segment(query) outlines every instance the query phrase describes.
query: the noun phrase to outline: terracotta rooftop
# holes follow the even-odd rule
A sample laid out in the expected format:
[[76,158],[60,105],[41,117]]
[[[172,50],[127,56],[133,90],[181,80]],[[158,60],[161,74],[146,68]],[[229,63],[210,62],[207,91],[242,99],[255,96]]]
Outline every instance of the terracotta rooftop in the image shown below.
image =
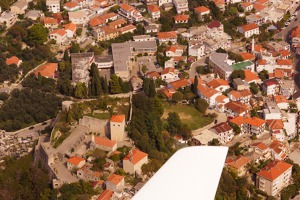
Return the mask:
[[227,158],[225,162],[228,165],[236,169],[239,169],[244,166],[248,164],[251,160],[248,158],[244,156],[237,156],[237,157],[233,159],[231,158]]
[[94,136],[95,143],[102,146],[113,147],[116,145],[116,142],[103,137]]
[[263,5],[258,3],[254,3],[253,6],[256,11],[261,11],[265,9],[267,7]]
[[238,114],[240,114],[249,110],[245,104],[238,102],[231,101],[227,103],[226,102],[225,107],[226,107],[234,112]]
[[279,65],[292,65],[292,60],[288,59],[287,60],[279,59],[277,61],[278,66]]
[[254,146],[258,148],[263,151],[264,150],[269,148],[265,143],[261,142],[257,142],[250,145],[253,146]]
[[141,161],[141,160],[147,156],[149,155],[145,153],[136,149],[132,149],[128,154],[123,160],[128,160],[133,164],[135,165],[136,164]]
[[61,29],[55,29],[57,30],[53,30],[50,34],[59,34],[57,35],[63,36],[67,34],[65,30]]
[[244,122],[245,120],[245,124],[246,123],[252,126],[259,127],[260,127],[265,124],[265,120],[255,117],[251,118],[245,118]]
[[267,63],[267,61],[262,59],[261,59],[259,60],[258,61],[258,65],[266,65]]
[[105,190],[105,191],[101,193],[101,194],[98,198],[97,200],[110,200],[113,195],[114,192],[110,190]]
[[261,79],[250,70],[244,70],[245,74],[245,79],[244,80],[249,83],[249,82],[257,80],[259,80]]
[[186,87],[186,86],[190,85],[190,84],[187,79],[182,79],[175,81],[168,84],[172,85],[174,89],[178,89],[182,87]]
[[281,119],[274,119],[270,120],[266,120],[267,124],[267,125],[271,131],[272,130],[283,129],[284,127],[284,125]]
[[224,100],[228,98],[228,97],[224,95],[220,95],[216,97],[215,101],[220,103],[224,103]]
[[38,76],[39,73],[42,75],[40,76],[49,77],[47,78],[54,77],[56,71],[58,67],[58,63],[48,63],[46,64],[41,66],[35,71],[34,72],[35,76]]
[[277,140],[275,140],[268,146],[272,149],[273,149],[274,152],[278,154],[282,153],[285,149],[285,146],[282,144],[283,143]]
[[292,165],[285,162],[279,160],[275,160],[266,165],[262,170],[256,174],[262,177],[271,181],[273,181],[288,170],[292,168]]
[[159,39],[166,39],[173,38],[177,38],[177,33],[175,31],[172,31],[168,32],[161,32],[157,33],[158,40]]
[[229,92],[228,95],[232,95],[235,99],[238,99],[242,97],[241,93],[238,91],[233,90]]
[[276,95],[278,96],[274,96],[274,99],[277,104],[282,103],[287,103],[287,100],[285,96],[283,95]]
[[240,26],[245,32],[258,28],[258,27],[255,23],[251,23],[249,24],[248,24]]
[[105,20],[101,18],[98,16],[91,18],[89,24],[92,28],[93,27],[100,25],[105,24]]
[[238,116],[234,118],[229,120],[230,122],[236,124],[236,125],[241,126],[243,123],[244,125],[244,117]]
[[8,65],[12,65],[13,64],[18,65],[18,64],[20,60],[19,61],[18,57],[14,56],[11,57],[6,59],[6,64]]
[[172,46],[168,46],[165,51],[168,52],[168,51],[172,51],[174,53],[178,50],[183,50],[184,49],[183,46],[177,45],[170,45]]
[[177,21],[188,21],[189,19],[189,15],[178,15],[174,16],[175,23]]
[[227,81],[223,79],[214,79],[206,84],[209,85],[207,86],[214,88],[214,89],[219,87],[220,86],[229,86],[228,81]]
[[110,123],[111,122],[121,123],[125,121],[125,115],[112,115],[110,119]]
[[74,165],[78,166],[80,163],[80,162],[86,160],[84,159],[79,157],[73,156],[75,157],[72,157],[66,161]]
[[76,24],[72,23],[71,23],[64,25],[65,30],[69,30],[74,32],[76,29]]
[[106,181],[110,181],[111,182],[115,185],[117,185],[126,177],[119,175],[115,174],[111,174],[107,179]]
[[78,3],[71,1],[66,3],[65,2],[64,7],[67,7],[71,9],[72,8],[74,8],[78,6]]
[[160,76],[160,74],[159,73],[155,71],[150,71],[152,72],[148,72],[146,75],[150,78],[155,78],[153,77],[159,78]]
[[43,22],[45,23],[43,24],[58,24],[58,20],[54,18],[46,17],[45,17]]
[[270,79],[264,80],[264,84],[268,86],[275,85],[279,85],[278,81],[274,78],[272,79]]
[[147,8],[151,13],[158,12],[160,12],[160,10],[158,6],[154,4],[150,5],[148,5]]
[[218,134],[232,130],[232,129],[228,124],[227,122],[224,122],[220,123],[212,127],[211,129],[214,129]]
[[256,57],[252,54],[248,52],[244,52],[240,53],[240,54],[244,61],[249,60],[254,60],[255,58]]
[[207,27],[211,29],[214,28],[218,28],[222,25],[221,22],[217,21],[212,21],[214,22],[209,23]]
[[198,12],[199,13],[211,12],[210,11],[210,9],[204,6],[200,6],[195,8],[194,7],[194,11]]
[[170,73],[174,73],[175,69],[173,67],[169,67],[164,69],[163,70],[161,73],[162,75]]

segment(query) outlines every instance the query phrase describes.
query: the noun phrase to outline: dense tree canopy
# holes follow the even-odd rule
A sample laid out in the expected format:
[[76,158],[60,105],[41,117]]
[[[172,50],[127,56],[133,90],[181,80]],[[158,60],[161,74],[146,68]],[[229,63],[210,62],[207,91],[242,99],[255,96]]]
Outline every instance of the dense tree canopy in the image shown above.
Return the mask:
[[48,35],[48,29],[43,26],[44,25],[38,24],[34,24],[28,31],[28,44],[32,46],[37,45],[41,45],[47,41]]
[[11,98],[4,102],[3,106],[0,109],[0,129],[3,129],[7,131],[14,131],[25,127],[35,123],[39,123],[55,117],[58,111],[58,107],[61,105],[61,100],[53,94],[45,93],[38,90],[22,89],[24,90],[14,90],[11,94]]

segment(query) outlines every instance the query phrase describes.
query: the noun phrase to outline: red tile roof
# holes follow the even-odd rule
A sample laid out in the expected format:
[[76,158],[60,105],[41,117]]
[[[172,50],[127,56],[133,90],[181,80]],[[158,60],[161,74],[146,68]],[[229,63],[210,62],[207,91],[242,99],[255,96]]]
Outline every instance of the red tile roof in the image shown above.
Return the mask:
[[258,3],[254,3],[253,6],[256,11],[261,11],[265,9],[267,7],[263,5]]
[[214,79],[206,84],[209,85],[207,86],[214,88],[214,89],[219,87],[220,86],[229,86],[228,81],[223,79]]
[[99,145],[104,146],[111,147],[111,148],[115,146],[117,143],[114,141],[110,140],[106,138],[95,136],[94,137],[95,143]]
[[44,24],[58,24],[58,20],[53,18],[47,17],[45,17],[44,20]]
[[200,6],[195,8],[194,7],[194,11],[198,12],[199,13],[211,12],[210,11],[210,9],[204,6]]
[[217,21],[212,21],[214,22],[209,23],[207,27],[211,29],[214,28],[218,28],[222,25],[221,22]]
[[292,65],[292,60],[288,59],[287,60],[279,59],[277,61],[278,66],[279,65]]
[[150,71],[152,72],[149,72],[145,75],[148,76],[150,78],[155,78],[153,77],[159,78],[160,76],[160,74],[159,73],[155,71]]
[[254,60],[255,58],[256,57],[252,54],[248,52],[244,52],[240,53],[240,54],[244,61],[245,59],[245,61],[248,60]]
[[244,156],[237,156],[237,157],[233,159],[231,158],[227,158],[225,162],[228,165],[236,169],[239,169],[244,166],[248,164],[251,160],[248,158]]
[[75,157],[72,157],[66,161],[74,165],[78,166],[80,163],[81,162],[85,160],[85,159],[79,157],[73,156]]
[[136,164],[149,155],[145,153],[136,149],[132,149],[129,153],[123,160],[128,160],[133,164],[135,165]]
[[271,181],[273,181],[281,175],[287,171],[292,168],[292,165],[285,162],[279,160],[275,160],[266,165],[262,170],[256,174],[262,177]]
[[224,100],[228,98],[229,97],[222,95],[220,95],[216,97],[215,101],[220,103],[224,103]]
[[125,115],[112,115],[110,119],[110,122],[114,122],[121,123],[125,121]]
[[178,15],[174,16],[174,18],[175,22],[179,22],[178,21],[180,22],[181,21],[188,21],[189,19],[189,15]]
[[171,67],[170,67],[163,69],[163,71],[161,73],[162,75],[170,73],[174,73],[175,69]]
[[177,33],[175,31],[172,31],[168,32],[161,32],[157,33],[158,40],[159,39],[166,39],[173,38],[177,38]]
[[105,191],[101,193],[101,194],[98,198],[97,200],[110,200],[113,194],[113,191],[109,190],[105,190]]
[[274,96],[274,99],[277,104],[282,103],[287,103],[287,100],[285,96],[281,95],[276,95],[278,96]]
[[279,53],[280,53],[282,57],[290,56],[291,55],[290,51],[286,50],[280,50]]
[[245,32],[258,28],[258,27],[255,23],[251,23],[249,24],[248,24],[240,26],[240,28],[242,28]]
[[19,61],[18,57],[14,56],[11,57],[6,59],[6,64],[8,65],[12,65],[13,64],[18,65],[18,64],[20,60]]
[[58,63],[48,63],[44,65],[39,67],[36,71],[34,71],[35,76],[39,76],[38,75],[40,72],[41,76],[48,77],[54,77],[56,71],[58,67]]
[[240,116],[238,116],[234,118],[229,120],[231,122],[239,126],[243,124],[244,124],[244,118]]
[[169,84],[173,86],[174,89],[177,89],[188,86],[189,84],[190,86],[190,84],[187,79],[181,79],[170,83]]
[[50,34],[52,35],[53,34],[57,34],[63,37],[64,36],[67,34],[65,30],[61,29],[55,29],[57,30],[53,30]]
[[103,25],[105,24],[105,20],[97,16],[92,18],[91,17],[89,24],[91,27],[95,27],[96,26],[104,24]]
[[111,174],[107,179],[106,181],[110,181],[111,182],[115,185],[117,185],[126,177],[119,175],[115,174]]
[[283,129],[284,127],[284,125],[281,119],[274,119],[270,120],[265,120],[267,121],[267,125],[271,131],[272,130]]
[[268,149],[269,148],[265,143],[261,142],[257,142],[250,145],[253,146],[254,146],[258,148],[263,151],[264,150]]
[[238,114],[240,114],[244,112],[247,112],[249,110],[247,106],[244,104],[240,102],[237,102],[231,101],[227,103],[226,102],[225,107],[226,107],[234,112]]
[[227,122],[224,122],[220,123],[212,127],[211,129],[214,129],[218,134],[232,130],[232,129],[228,124]]
[[172,51],[174,54],[176,51],[177,50],[183,50],[183,46],[177,45],[170,45],[172,46],[168,46],[165,51],[168,52],[168,51]]
[[147,8],[151,13],[158,12],[160,12],[160,10],[158,6],[154,4],[150,5],[148,5]]
[[65,30],[69,30],[73,32],[76,30],[76,24],[72,23],[71,23],[64,25]]
[[246,118],[245,117],[244,122],[252,126],[259,127],[263,126],[265,124],[265,120],[255,117],[251,118]]
[[259,80],[261,79],[250,70],[244,70],[245,74],[245,79],[244,80],[249,83],[250,82],[255,80]]
[[66,3],[65,2],[64,7],[67,7],[71,9],[72,8],[74,8],[78,6],[78,3],[71,1]]

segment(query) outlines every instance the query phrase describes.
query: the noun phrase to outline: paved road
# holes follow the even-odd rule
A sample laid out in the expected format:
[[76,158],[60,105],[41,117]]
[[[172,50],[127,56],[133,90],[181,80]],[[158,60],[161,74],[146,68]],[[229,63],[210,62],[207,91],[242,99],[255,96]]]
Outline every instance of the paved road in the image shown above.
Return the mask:
[[197,76],[198,74],[196,71],[196,67],[200,65],[205,63],[206,57],[204,57],[191,64],[191,66],[189,72],[189,76],[190,78],[194,78],[196,74]]

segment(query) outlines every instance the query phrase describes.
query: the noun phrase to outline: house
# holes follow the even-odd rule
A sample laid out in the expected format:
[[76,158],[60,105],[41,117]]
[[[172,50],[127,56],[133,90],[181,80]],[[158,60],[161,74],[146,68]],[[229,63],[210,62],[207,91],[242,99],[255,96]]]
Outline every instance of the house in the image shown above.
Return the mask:
[[20,0],[16,1],[14,4],[13,3],[10,7],[11,12],[17,15],[21,15],[25,14],[25,12],[28,7],[28,2],[25,0]]
[[279,81],[280,89],[280,93],[285,97],[288,99],[294,94],[295,88],[294,84],[294,80],[281,80]]
[[81,168],[86,163],[85,159],[78,157],[74,156],[67,160],[67,169],[71,171],[72,170],[76,168],[77,169]]
[[34,21],[38,19],[39,18],[45,17],[44,16],[43,12],[42,12],[39,10],[29,10],[25,15],[25,16],[23,17],[28,18]]
[[290,183],[292,176],[292,165],[282,161],[278,160],[274,160],[269,163],[262,169],[257,173],[256,184],[259,189],[265,192],[270,196],[275,196],[285,187],[290,184]]
[[91,170],[91,169],[93,165],[89,163],[88,163],[84,165],[79,169],[78,169],[76,173],[77,177],[86,181],[95,181],[99,182],[101,178],[103,175],[103,173],[99,171],[95,171]]
[[77,11],[81,9],[81,7],[77,2],[71,1],[66,3],[65,3],[63,8],[67,11],[70,12],[72,12]]
[[205,15],[209,15],[210,13],[210,9],[204,6],[200,6],[195,8],[194,9],[194,13],[199,17],[197,18],[202,19]]
[[155,80],[162,77],[160,75],[158,72],[154,71],[149,71],[151,72],[146,73],[145,77],[148,78]]
[[119,35],[119,31],[116,29],[108,26],[105,26],[101,27],[97,27],[92,30],[92,34],[97,41],[105,41],[113,39],[118,37]]
[[111,140],[108,139],[104,137],[100,137],[93,135],[92,136],[92,140],[91,145],[92,145],[94,149],[95,148],[105,151],[112,152],[116,151],[117,147],[117,143],[115,141]]
[[35,69],[34,73],[37,78],[39,74],[44,77],[49,78],[55,78],[56,73],[58,68],[58,63],[47,63],[47,64],[40,66],[36,71]]
[[46,5],[49,12],[55,13],[59,13],[60,11],[60,0],[46,0]]
[[229,92],[228,95],[229,99],[232,101],[238,101],[245,104],[248,104],[252,96],[252,94],[250,90],[248,89],[243,89],[245,90],[235,91],[234,90]]
[[184,51],[184,46],[178,45],[172,45],[168,47],[167,46],[165,53],[166,51],[166,56],[169,57],[182,56]]
[[150,5],[148,5],[147,8],[148,13],[151,15],[152,19],[155,19],[156,20],[160,18],[160,10],[158,6],[154,4]]
[[142,90],[143,82],[144,81],[140,78],[136,76],[133,76],[130,81],[132,90],[135,92]]
[[244,36],[244,37],[248,38],[254,35],[258,35],[259,33],[259,28],[256,24],[252,23],[250,24],[242,25],[237,28],[238,32],[242,33]]
[[76,33],[77,28],[76,24],[70,23],[65,25],[64,26],[64,30],[66,31],[68,39],[69,38],[73,38]]
[[146,33],[157,33],[158,31],[158,27],[155,25],[147,25],[149,26],[144,26],[145,32]]
[[267,124],[267,126],[272,134],[272,138],[277,139],[275,140],[281,141],[281,142],[285,140],[285,134],[283,130],[284,126],[284,125],[281,119],[273,119],[269,120],[266,120]]
[[220,95],[220,94],[221,93],[216,90],[212,88],[205,86],[207,85],[202,85],[198,84],[197,89],[197,93],[199,97],[203,99],[208,103],[211,108],[215,106],[216,102],[215,101],[216,97]]
[[91,18],[95,16],[95,12],[91,12],[93,11],[86,9],[82,9],[84,10],[79,10],[71,12],[68,12],[69,20],[73,23],[77,25],[84,25],[89,23],[87,22],[89,22]]
[[175,17],[174,15],[174,20],[175,24],[177,24],[188,23],[189,19],[189,15],[176,15]]
[[218,111],[223,112],[224,112],[224,105],[230,101],[229,98],[223,95],[220,95],[216,97],[215,100],[215,107]]
[[56,44],[62,45],[61,44],[66,41],[67,37],[67,32],[63,29],[55,29],[57,30],[53,30],[49,35],[49,39],[52,40],[53,40],[57,43]]
[[255,2],[254,4],[253,2],[253,8],[256,10],[254,11],[261,13],[259,12],[264,12],[265,11],[267,7],[259,3]]
[[100,7],[104,7],[108,4],[107,0],[94,0],[93,2],[94,6]]
[[21,60],[17,57],[16,56],[12,56],[12,57],[6,59],[6,65],[13,65],[13,64],[18,66],[19,67],[22,62],[22,60]]
[[245,81],[240,78],[235,78],[234,80],[233,78],[232,85],[233,83],[233,88],[237,90],[242,90],[249,89],[249,84]]
[[124,141],[123,140],[125,136],[125,115],[112,115],[112,117],[110,119],[110,134],[111,140],[118,142]]
[[105,23],[108,23],[110,21],[114,21],[118,19],[119,15],[115,13],[107,13],[105,14],[104,14],[98,17],[100,17],[103,21],[104,19]]
[[266,121],[262,119],[256,117],[250,118],[248,117],[244,119],[245,127],[247,130],[247,132],[258,137],[262,135],[264,133]]
[[272,119],[281,119],[282,117],[281,111],[278,106],[274,101],[266,101],[265,106],[265,108],[263,110],[263,115],[265,120]]
[[285,145],[281,142],[277,140],[273,140],[273,142],[269,145],[273,158],[279,160],[284,160],[286,157],[287,156],[286,149]]
[[238,126],[239,128],[240,126],[241,131],[239,135],[242,135],[248,133],[244,123],[244,117],[240,116],[237,116],[231,119],[229,119],[229,122],[234,124]]
[[164,5],[165,4],[173,3],[172,2],[172,0],[158,0],[158,6],[160,7]]
[[171,101],[172,99],[173,94],[177,93],[175,92],[177,91],[172,88],[166,88],[168,87],[164,88],[158,91],[161,92],[165,96],[167,100]]
[[234,136],[233,130],[228,124],[224,122],[220,123],[216,125],[209,129],[218,135],[219,136],[219,140],[221,144],[224,144],[232,140]]
[[253,83],[257,84],[261,84],[261,79],[250,70],[244,70],[245,74],[245,79],[244,79],[248,84]]
[[262,88],[263,92],[265,92],[267,96],[272,95],[278,95],[280,91],[280,85],[276,79],[274,78],[270,79],[268,79],[263,81]]
[[218,21],[214,21],[210,22],[207,26],[207,35],[209,38],[216,39],[221,37],[222,38],[224,34],[224,27],[222,23]]
[[244,103],[231,101],[227,103],[224,106],[224,111],[227,116],[234,117],[239,116],[243,116],[249,112],[249,110],[247,106],[248,105],[242,104]]
[[128,154],[123,160],[123,168],[126,173],[135,174],[135,173],[139,174],[141,173],[141,169],[142,165],[147,164],[148,162],[148,154],[145,153],[136,149],[132,149]]
[[229,87],[228,81],[227,81],[223,79],[214,79],[206,84],[208,85],[208,86],[220,92],[223,92],[230,88],[230,85]]
[[156,40],[155,37],[151,37],[150,35],[135,35],[137,36],[133,36],[133,41],[139,42],[148,41],[155,41]]
[[139,12],[134,8],[131,6],[127,4],[121,4],[120,6],[119,13],[118,11],[119,15],[120,15],[133,22],[137,22],[142,21],[143,18],[140,12]]
[[43,21],[45,27],[51,29],[51,30],[59,28],[58,27],[58,26],[60,23],[58,19],[47,17],[45,17]]
[[180,78],[178,76],[178,72],[177,70],[175,71],[176,70],[172,67],[167,67],[169,68],[165,68],[161,73],[161,79],[167,81],[167,82],[171,82]]
[[115,174],[111,174],[107,179],[105,183],[107,191],[108,190],[114,191],[118,190],[122,190],[124,188],[125,182],[125,177],[120,175]]
[[226,53],[222,53],[212,52],[210,56],[209,57],[209,65],[213,67],[213,69],[214,73],[218,75],[221,79],[228,80],[229,78],[229,77],[233,71],[234,70],[230,67],[234,61],[228,59],[228,54]]
[[127,25],[127,21],[123,18],[120,18],[116,20],[108,23],[108,25],[107,23],[108,27],[116,29],[121,27],[125,25],[126,23]]
[[17,15],[10,11],[3,11],[5,12],[1,13],[0,18],[0,24],[6,24],[4,25],[8,28],[11,27],[15,23],[17,19]]
[[98,26],[102,27],[100,26],[105,26],[106,23],[105,20],[104,20],[100,17],[98,16],[94,16],[96,17],[91,18],[89,22],[89,26],[93,28]]
[[113,191],[109,190],[104,190],[98,198],[97,200],[107,200],[111,199],[114,193]]
[[249,2],[244,2],[240,4],[242,5],[240,6],[245,10],[243,11],[250,12],[253,8],[253,4]]
[[157,34],[157,38],[160,44],[162,43],[166,43],[170,42],[174,44],[175,43],[177,43],[177,33],[175,31],[171,31],[169,32],[158,32]]
[[79,82],[84,83],[85,83],[87,86],[90,79],[89,78],[89,70],[91,65],[94,61],[94,53],[92,52],[88,52],[84,53],[73,53],[71,54],[72,72],[72,83],[75,84]]
[[226,10],[225,9],[225,0],[214,0],[215,5],[222,11]]
[[246,174],[247,170],[247,164],[250,163],[250,159],[244,156],[238,156],[234,158],[230,157],[226,158],[225,163],[225,165],[237,173],[238,176],[244,176]]
[[287,103],[287,98],[285,96],[281,95],[276,95],[278,96],[273,96],[274,100],[279,108],[282,109],[288,109],[289,105],[288,101]]
[[243,59],[245,61],[249,60],[250,61],[254,61],[255,59],[255,55],[252,54],[248,52],[244,52],[240,53],[240,55]]
[[261,163],[260,162],[260,161],[264,161],[271,158],[270,148],[264,143],[262,142],[255,142],[257,143],[253,143],[250,145],[249,152],[251,152],[250,158],[257,164]]
[[270,15],[269,15],[265,13],[253,13],[247,16],[246,17],[246,21],[248,24],[252,24],[253,23],[257,25],[258,26],[260,26],[268,22],[269,18]]
[[205,46],[202,42],[196,41],[189,41],[188,50],[188,55],[191,56],[196,57],[198,59],[204,56],[205,54]]
[[173,3],[175,7],[178,14],[184,13],[189,11],[188,5],[188,1],[186,0],[173,0]]

